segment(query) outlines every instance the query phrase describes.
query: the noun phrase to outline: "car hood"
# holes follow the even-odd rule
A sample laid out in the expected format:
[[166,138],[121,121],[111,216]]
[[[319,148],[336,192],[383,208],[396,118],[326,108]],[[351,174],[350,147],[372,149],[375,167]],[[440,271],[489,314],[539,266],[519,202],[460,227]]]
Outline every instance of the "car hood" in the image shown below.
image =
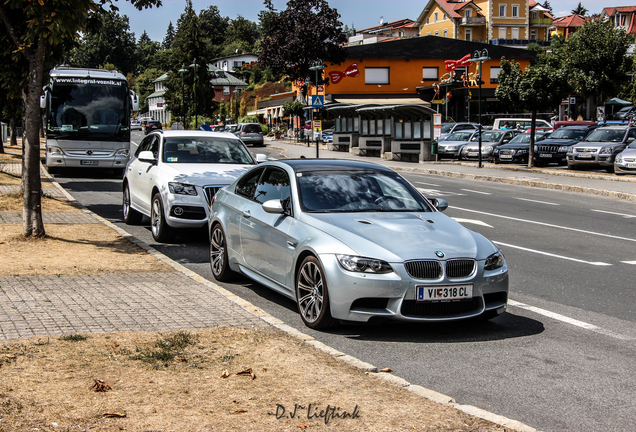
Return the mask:
[[254,165],[236,164],[205,164],[175,163],[171,164],[163,163],[161,169],[161,177],[168,181],[172,181],[200,186],[211,185],[228,185]]
[[581,142],[580,140],[570,139],[546,139],[539,142],[535,142],[535,144],[542,145],[567,146],[577,144]]
[[444,140],[446,141],[441,141],[438,143],[440,147],[453,146],[462,145],[467,144],[467,141],[448,141]]
[[[476,150],[480,147],[478,142],[469,142],[464,148],[465,149],[472,150]],[[482,141],[482,149],[488,146],[498,146],[498,142],[494,142]]]
[[623,157],[636,157],[636,148],[627,148],[620,153]]
[[528,149],[529,147],[529,143],[514,143],[510,144],[511,143],[503,145],[497,147],[498,151],[509,149]]
[[624,144],[620,142],[592,142],[580,141],[580,142],[573,146],[573,147],[578,148],[590,148],[599,149],[603,147],[614,146],[618,146]]
[[[305,222],[337,239],[361,256],[380,259],[390,262],[399,262],[416,259],[428,259],[437,260],[436,251],[444,252],[445,259],[456,258],[469,258],[484,259],[498,249],[481,235],[469,230],[440,212],[426,212],[422,213],[406,212],[366,212],[357,213],[304,214]],[[333,253],[333,250],[321,252]]]

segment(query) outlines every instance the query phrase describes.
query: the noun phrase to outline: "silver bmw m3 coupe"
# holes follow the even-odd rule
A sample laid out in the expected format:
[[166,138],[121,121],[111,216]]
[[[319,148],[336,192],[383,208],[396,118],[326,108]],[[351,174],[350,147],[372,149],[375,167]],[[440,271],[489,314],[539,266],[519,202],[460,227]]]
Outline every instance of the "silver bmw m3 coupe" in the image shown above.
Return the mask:
[[508,268],[502,252],[485,237],[466,228],[441,212],[449,205],[443,200],[426,198],[406,180],[391,169],[371,163],[341,160],[302,159],[267,162],[254,167],[216,194],[212,201],[209,223],[211,270],[217,281],[228,281],[240,273],[296,301],[301,318],[307,326],[317,329],[329,327],[341,321],[368,322],[372,317],[417,322],[453,320],[477,317],[492,318],[506,310],[508,296]]

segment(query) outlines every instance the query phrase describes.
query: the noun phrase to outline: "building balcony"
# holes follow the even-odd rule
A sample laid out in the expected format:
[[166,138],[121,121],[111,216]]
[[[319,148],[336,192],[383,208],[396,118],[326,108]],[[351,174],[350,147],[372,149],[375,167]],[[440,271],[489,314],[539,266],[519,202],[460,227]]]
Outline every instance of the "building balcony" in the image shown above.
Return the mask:
[[466,26],[474,26],[485,25],[486,23],[486,18],[484,17],[462,17],[461,24],[461,25]]
[[529,21],[530,26],[544,26],[548,27],[552,25],[553,21],[551,18],[531,18]]

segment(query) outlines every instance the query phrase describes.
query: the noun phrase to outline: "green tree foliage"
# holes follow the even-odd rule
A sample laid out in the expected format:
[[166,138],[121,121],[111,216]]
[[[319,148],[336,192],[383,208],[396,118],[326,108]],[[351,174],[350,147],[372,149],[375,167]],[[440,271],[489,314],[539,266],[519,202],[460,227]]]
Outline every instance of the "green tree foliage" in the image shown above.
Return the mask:
[[153,93],[155,88],[153,81],[155,80],[163,74],[163,72],[157,69],[151,68],[145,70],[136,78],[134,87],[133,87],[139,98],[140,103],[139,112],[143,113],[147,112],[149,108],[147,99],[149,95]]
[[611,23],[607,22],[590,21],[566,40],[563,52],[563,63],[567,69],[567,81],[572,83],[576,92],[586,97],[596,97],[597,105],[604,102],[606,96],[615,96],[628,80],[629,59],[626,55],[629,42],[623,29],[613,27]]
[[211,5],[208,9],[202,10],[199,14],[199,26],[202,39],[203,37],[205,48],[205,53],[208,58],[211,59],[221,56],[222,47],[225,41],[225,36],[229,23],[229,17],[221,17],[218,7],[215,5]]
[[[567,96],[571,90],[568,85],[566,72],[561,66],[561,61],[555,54],[546,53],[541,55],[523,71],[518,63],[502,59],[501,65],[502,69],[498,76],[499,84],[494,95],[507,107],[517,110],[528,110],[532,112],[532,129],[535,129],[537,113],[539,110],[552,109],[559,105],[563,97]],[[534,134],[532,135],[530,146],[529,166],[533,166]]]
[[[181,107],[186,106],[186,121],[195,126],[197,122],[193,119],[194,115],[211,117],[218,108],[218,104],[214,99],[214,89],[210,83],[210,74],[207,67],[209,60],[206,54],[205,43],[199,24],[199,19],[193,8],[191,0],[188,0],[184,12],[180,17],[177,23],[177,28],[172,45],[172,61],[166,82],[167,90],[164,96],[168,109],[174,113],[181,113]],[[183,68],[188,71],[183,74],[178,71]]]
[[286,101],[283,106],[284,114],[287,116],[293,115],[296,116],[302,116],[304,113],[304,107],[305,107],[301,102],[297,101]]
[[587,14],[588,10],[583,6],[581,2],[579,2],[578,6],[570,12],[573,14],[584,16]]
[[[257,24],[242,17],[243,16],[239,16],[235,19],[230,21],[226,32],[224,44],[225,46],[239,43],[240,46],[244,47],[242,52],[249,53],[255,52],[255,45],[259,36]],[[236,52],[232,52],[233,55]]]
[[[311,76],[309,68],[317,61],[326,61],[337,64],[342,63],[345,59],[345,50],[341,45],[346,41],[346,37],[342,32],[342,24],[339,20],[340,16],[336,9],[330,8],[326,0],[290,0],[287,4],[287,9],[269,17],[267,28],[260,45],[261,49],[259,57],[259,62],[272,68],[275,73],[287,73],[292,81]],[[269,10],[273,12],[270,3]]]
[[145,30],[137,43],[135,49],[135,57],[138,63],[138,71],[142,71],[148,68],[160,68],[157,64],[157,54],[161,49],[160,43],[151,40]]
[[113,63],[117,69],[125,75],[131,72],[136,72],[137,68],[136,45],[134,35],[130,30],[128,17],[119,15],[116,11],[100,9],[97,16],[98,20],[97,27],[83,35],[79,43],[70,53],[68,60],[69,66],[95,68],[106,63]]
[[549,1],[547,0],[543,3],[543,5],[544,7],[549,10],[550,15],[553,16],[554,16],[553,9]]
[[162,43],[162,49],[167,50],[171,48],[173,40],[174,40],[175,32],[172,22],[173,21],[170,21],[167,29],[166,34]]

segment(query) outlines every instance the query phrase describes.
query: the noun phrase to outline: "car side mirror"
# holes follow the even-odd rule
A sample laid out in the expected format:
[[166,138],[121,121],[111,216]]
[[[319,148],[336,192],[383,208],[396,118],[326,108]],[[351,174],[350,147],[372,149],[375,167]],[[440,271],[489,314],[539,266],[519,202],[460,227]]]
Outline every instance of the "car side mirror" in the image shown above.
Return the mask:
[[628,137],[627,142],[628,143],[629,143],[633,142],[636,138],[634,137]]
[[262,204],[262,208],[263,208],[265,212],[275,214],[282,214],[286,213],[285,210],[282,205],[281,201],[276,199],[272,199],[267,201]]
[[268,160],[268,159],[267,155],[263,154],[256,154],[256,162],[258,163],[267,162]]
[[143,151],[139,153],[138,160],[143,161],[141,162],[155,163],[156,159],[152,151]]
[[446,200],[438,198],[433,198],[429,200],[431,201],[431,203],[441,212],[445,211],[448,207],[448,203]]

